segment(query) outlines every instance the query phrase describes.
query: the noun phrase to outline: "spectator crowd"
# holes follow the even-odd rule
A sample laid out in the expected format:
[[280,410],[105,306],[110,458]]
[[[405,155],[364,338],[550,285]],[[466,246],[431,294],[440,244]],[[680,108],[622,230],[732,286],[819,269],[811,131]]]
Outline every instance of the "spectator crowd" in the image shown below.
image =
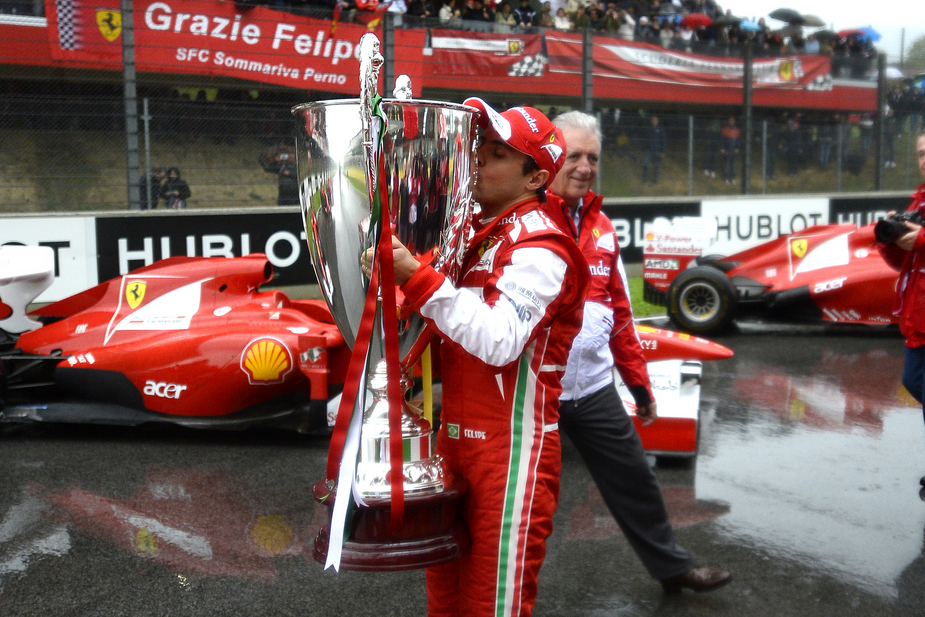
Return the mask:
[[362,19],[363,12],[390,12],[396,15],[398,24],[407,27],[430,27],[501,33],[520,32],[537,32],[543,29],[570,30],[589,30],[610,34],[619,39],[651,43],[673,50],[718,55],[740,55],[742,45],[750,41],[755,55],[804,54],[827,54],[833,56],[833,64],[845,67],[846,76],[858,76],[859,70],[870,70],[871,62],[849,62],[845,59],[873,59],[877,54],[870,39],[857,33],[841,36],[829,30],[809,28],[806,35],[801,25],[788,25],[774,29],[762,18],[755,22],[734,15],[714,0],[365,0],[236,0],[239,5],[267,4],[272,8],[302,13],[338,8],[343,19]]

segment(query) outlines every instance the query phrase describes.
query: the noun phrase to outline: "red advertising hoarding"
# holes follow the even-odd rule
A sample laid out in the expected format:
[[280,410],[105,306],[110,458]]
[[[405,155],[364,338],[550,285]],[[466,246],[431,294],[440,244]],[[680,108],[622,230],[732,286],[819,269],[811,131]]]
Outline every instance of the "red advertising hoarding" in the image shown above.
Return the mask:
[[[357,50],[361,36],[378,26],[379,19],[366,19],[369,25],[314,18],[258,7],[242,10],[234,2],[219,0],[143,0],[135,2],[132,21],[137,71],[231,77],[255,82],[352,95],[359,92]],[[543,33],[494,33],[444,29],[395,28],[395,74],[409,74],[416,94],[425,90],[582,97],[582,34],[548,31]],[[737,58],[713,57],[667,50],[659,46],[596,36],[593,45],[593,97],[601,99],[732,105],[742,104],[743,61]],[[124,25],[117,0],[45,0],[47,20],[0,20],[0,64],[26,64],[121,71]],[[753,60],[753,104],[760,106],[800,107],[839,110],[870,110],[876,106],[876,83],[832,82],[828,57],[815,55],[790,55]]]

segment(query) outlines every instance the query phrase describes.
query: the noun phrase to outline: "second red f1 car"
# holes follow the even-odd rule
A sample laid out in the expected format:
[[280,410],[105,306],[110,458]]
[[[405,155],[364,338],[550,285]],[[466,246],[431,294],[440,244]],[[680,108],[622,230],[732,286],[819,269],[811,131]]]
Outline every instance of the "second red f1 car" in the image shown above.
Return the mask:
[[897,323],[892,311],[898,274],[885,263],[877,251],[873,224],[858,228],[853,225],[816,225],[728,256],[710,254],[710,241],[704,237],[704,227],[694,220],[662,221],[648,229],[644,251],[645,300],[665,306],[669,317],[679,329],[703,335],[717,334],[728,328],[736,319],[749,315],[758,315],[776,320],[885,325]]

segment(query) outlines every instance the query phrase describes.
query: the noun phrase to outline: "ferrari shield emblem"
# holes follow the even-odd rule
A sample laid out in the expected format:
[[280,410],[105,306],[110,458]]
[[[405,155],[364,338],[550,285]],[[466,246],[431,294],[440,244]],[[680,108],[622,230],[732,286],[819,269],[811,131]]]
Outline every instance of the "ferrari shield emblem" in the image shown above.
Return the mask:
[[793,63],[789,61],[785,61],[781,63],[779,71],[779,76],[782,81],[790,81],[794,78]]
[[142,302],[144,298],[146,287],[146,282],[142,281],[133,281],[128,284],[126,290],[126,300],[130,308],[133,309],[137,308]]
[[792,241],[791,245],[793,254],[798,258],[802,258],[806,254],[808,247],[808,241],[805,239],[797,239]]
[[113,42],[120,36],[122,27],[122,20],[120,12],[108,9],[98,9],[96,12],[96,22],[101,35],[109,42]]
[[509,53],[513,55],[518,54],[521,52],[523,44],[521,40],[513,39],[508,40]]

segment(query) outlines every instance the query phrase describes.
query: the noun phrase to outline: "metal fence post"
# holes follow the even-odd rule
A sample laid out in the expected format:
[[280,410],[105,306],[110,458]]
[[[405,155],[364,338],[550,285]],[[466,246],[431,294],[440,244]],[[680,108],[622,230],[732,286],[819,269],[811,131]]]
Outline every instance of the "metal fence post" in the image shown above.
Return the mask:
[[886,66],[886,54],[881,52],[878,56],[877,62],[878,68],[877,97],[877,106],[875,118],[875,134],[877,138],[875,144],[875,190],[883,191],[883,168],[884,162],[883,157],[884,135],[884,115],[886,92],[886,82],[885,78]]
[[750,193],[751,146],[752,138],[752,61],[753,55],[751,41],[747,40],[744,46],[743,73],[743,89],[744,123],[744,144],[742,162],[742,171],[741,194],[746,195]]
[[844,146],[844,136],[843,121],[840,117],[837,126],[837,161],[836,177],[837,181],[836,188],[836,192],[841,192],[842,186],[842,175]]
[[145,177],[147,180],[145,184],[146,188],[146,202],[150,210],[154,204],[152,191],[151,174],[150,134],[150,121],[151,117],[149,113],[149,101],[147,97],[143,97],[143,113],[141,118],[143,122],[144,130],[145,156]]
[[693,115],[689,115],[688,130],[688,194],[689,196],[693,195],[694,154],[694,119]]
[[762,194],[767,194],[767,159],[768,151],[767,153],[768,122],[766,118],[762,122],[762,169],[761,173],[762,183]]
[[584,29],[582,36],[582,107],[586,113],[593,113],[593,38],[590,30]]
[[383,14],[382,27],[382,36],[381,49],[383,56],[383,81],[382,92],[384,97],[391,97],[395,84],[395,57],[394,18],[395,14],[391,12],[387,11]]
[[132,7],[132,0],[121,0],[123,69],[126,143],[127,183],[128,208],[136,211],[141,209],[139,183],[138,120],[133,20]]

